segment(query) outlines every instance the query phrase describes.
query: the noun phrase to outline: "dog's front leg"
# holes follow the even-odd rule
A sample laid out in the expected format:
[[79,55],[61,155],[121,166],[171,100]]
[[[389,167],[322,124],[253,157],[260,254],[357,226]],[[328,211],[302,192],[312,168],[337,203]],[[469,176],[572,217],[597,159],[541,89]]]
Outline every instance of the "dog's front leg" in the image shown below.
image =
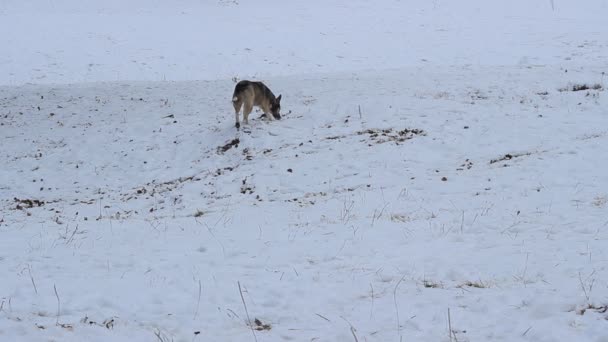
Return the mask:
[[265,112],[263,116],[264,116],[266,121],[269,122],[273,120],[272,114],[270,113]]

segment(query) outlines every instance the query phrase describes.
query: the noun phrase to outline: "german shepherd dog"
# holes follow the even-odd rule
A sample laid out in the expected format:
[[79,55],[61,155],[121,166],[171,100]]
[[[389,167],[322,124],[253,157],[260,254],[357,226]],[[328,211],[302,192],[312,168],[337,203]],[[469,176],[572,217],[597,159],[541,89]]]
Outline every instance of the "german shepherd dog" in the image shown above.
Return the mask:
[[243,120],[244,124],[248,124],[248,116],[252,111],[254,106],[261,108],[266,118],[270,119],[272,115],[277,120],[281,119],[280,110],[281,94],[277,98],[268,87],[261,82],[257,82],[244,80],[237,83],[233,94],[232,101],[235,111],[235,126],[238,131],[240,129],[239,114],[241,107],[243,107]]

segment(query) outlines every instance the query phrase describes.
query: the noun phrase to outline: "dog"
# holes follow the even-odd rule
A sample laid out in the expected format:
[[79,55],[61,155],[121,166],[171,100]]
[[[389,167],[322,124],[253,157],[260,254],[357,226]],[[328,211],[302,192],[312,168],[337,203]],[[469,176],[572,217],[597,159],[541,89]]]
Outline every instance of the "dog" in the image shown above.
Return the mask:
[[277,120],[281,119],[280,111],[281,107],[281,94],[277,98],[270,89],[261,82],[242,80],[236,84],[233,95],[232,101],[235,111],[235,126],[238,131],[240,129],[239,114],[242,106],[243,108],[243,120],[244,124],[248,124],[248,117],[255,105],[264,111],[264,116],[269,119],[272,117]]

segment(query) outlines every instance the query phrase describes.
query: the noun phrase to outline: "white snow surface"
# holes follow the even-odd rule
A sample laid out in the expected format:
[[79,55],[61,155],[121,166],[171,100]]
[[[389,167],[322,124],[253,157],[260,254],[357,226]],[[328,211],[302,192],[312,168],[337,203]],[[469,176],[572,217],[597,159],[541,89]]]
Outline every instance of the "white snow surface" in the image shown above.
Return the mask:
[[[0,2],[0,85],[0,310],[0,341],[589,341],[608,342],[608,101],[607,97],[608,1],[341,1],[86,1],[64,0],[26,2],[13,0]],[[250,124],[237,133],[231,105],[234,78],[263,80],[282,99],[283,120],[267,122],[253,112]]]
[[605,62],[608,0],[521,0],[499,1],[467,0],[380,0],[328,0],[287,1],[281,0],[39,0],[35,1],[1,0],[0,5],[0,84],[20,85],[27,82],[42,83],[66,83],[137,80],[213,80],[236,77],[261,77],[398,68],[423,65],[430,67],[446,65],[511,65],[560,64],[567,58],[577,59],[582,57],[595,64]]

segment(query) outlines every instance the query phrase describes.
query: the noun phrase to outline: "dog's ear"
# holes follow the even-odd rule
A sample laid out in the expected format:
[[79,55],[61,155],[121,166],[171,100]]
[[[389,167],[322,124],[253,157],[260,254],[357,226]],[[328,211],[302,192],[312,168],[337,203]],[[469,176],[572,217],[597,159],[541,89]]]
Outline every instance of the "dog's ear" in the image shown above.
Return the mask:
[[282,95],[280,94],[276,99],[276,103],[279,104],[280,104],[281,99]]

